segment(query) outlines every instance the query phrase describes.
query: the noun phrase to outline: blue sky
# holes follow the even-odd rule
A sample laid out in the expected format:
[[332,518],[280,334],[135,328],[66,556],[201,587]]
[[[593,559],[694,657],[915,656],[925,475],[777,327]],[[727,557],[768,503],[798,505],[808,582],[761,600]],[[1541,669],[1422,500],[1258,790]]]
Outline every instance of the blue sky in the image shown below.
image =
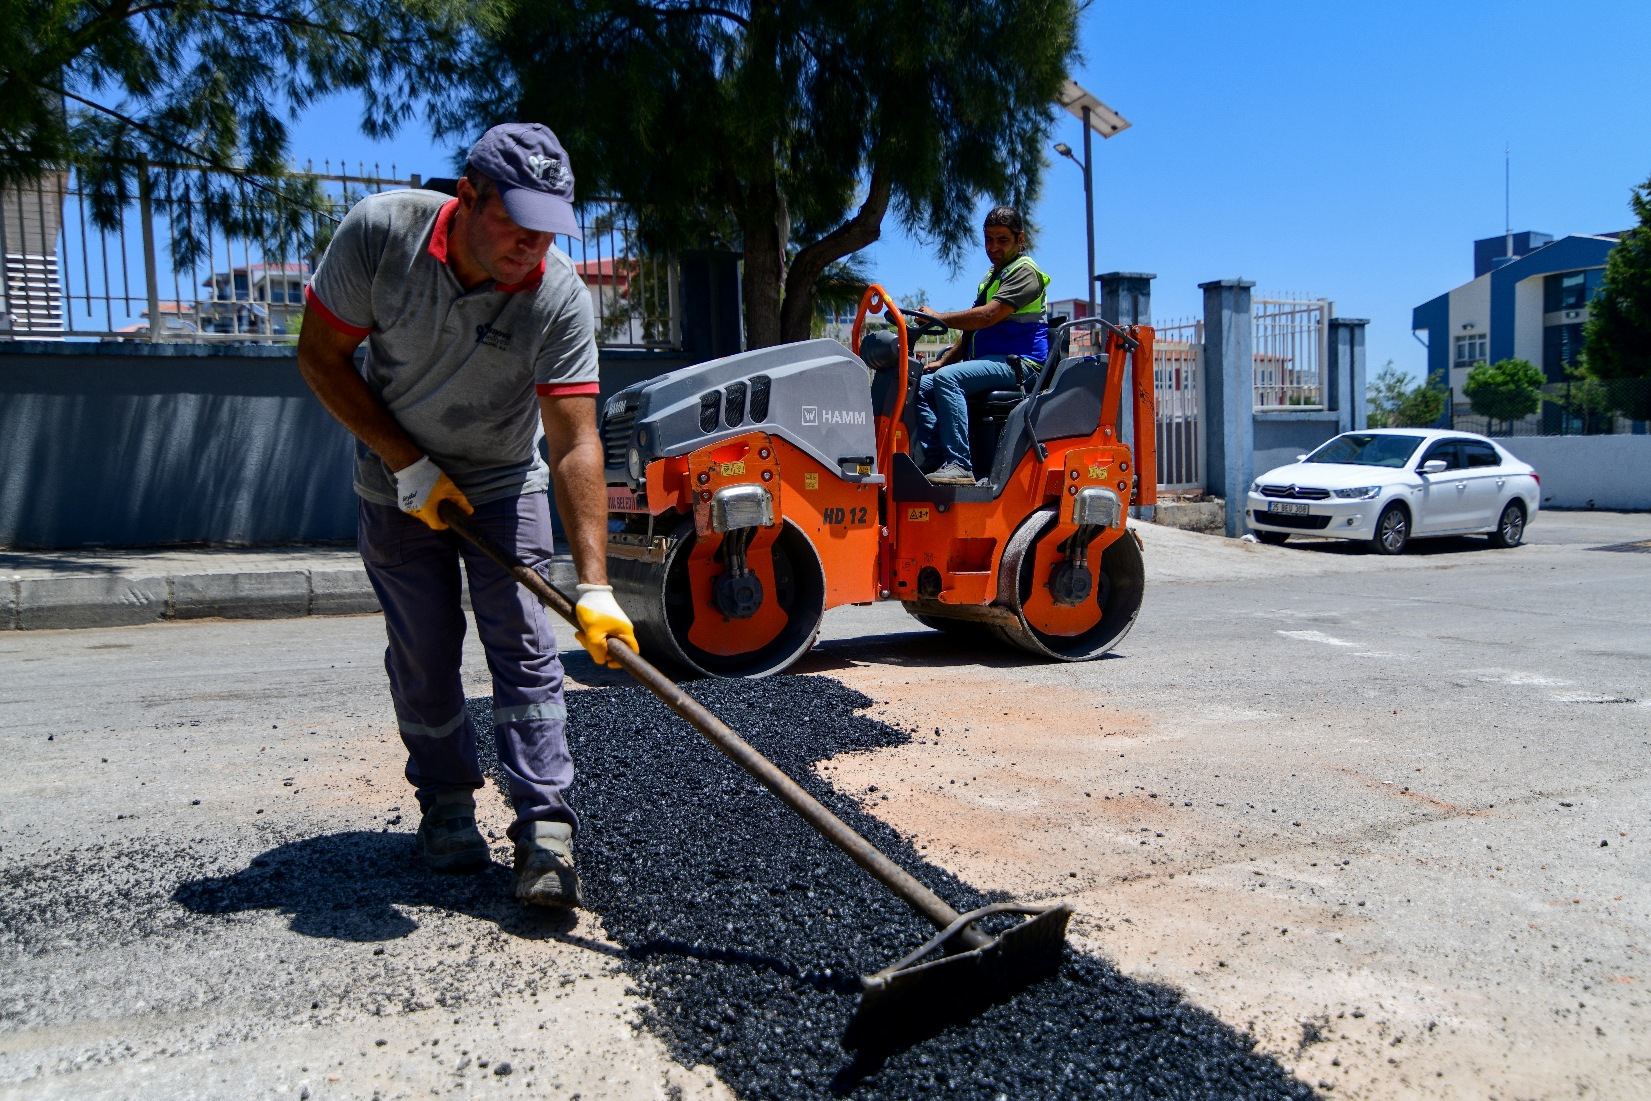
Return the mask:
[[[1197,283],[1230,276],[1255,280],[1258,291],[1306,293],[1333,299],[1339,316],[1367,317],[1372,370],[1389,360],[1419,376],[1426,356],[1409,331],[1411,308],[1471,278],[1471,241],[1503,230],[1503,148],[1512,147],[1512,227],[1560,235],[1628,228],[1628,188],[1651,175],[1651,0],[1360,2],[1132,3],[1098,0],[1085,14],[1080,34],[1085,60],[1073,77],[1133,122],[1132,128],[1096,146],[1097,270],[1154,271],[1156,320],[1195,315],[1202,307]],[[293,150],[300,158],[364,161],[437,175],[453,155],[416,129],[379,144],[360,137],[347,101],[310,112],[296,127]],[[1032,214],[1040,231],[1033,252],[1053,278],[1052,297],[1082,297],[1085,271],[1083,196],[1079,169],[1052,153],[1042,198]],[[951,273],[921,244],[891,231],[867,253],[877,278],[898,295],[924,288],[938,307],[967,306],[985,257]],[[1064,114],[1052,139],[1081,149],[1080,123]]]

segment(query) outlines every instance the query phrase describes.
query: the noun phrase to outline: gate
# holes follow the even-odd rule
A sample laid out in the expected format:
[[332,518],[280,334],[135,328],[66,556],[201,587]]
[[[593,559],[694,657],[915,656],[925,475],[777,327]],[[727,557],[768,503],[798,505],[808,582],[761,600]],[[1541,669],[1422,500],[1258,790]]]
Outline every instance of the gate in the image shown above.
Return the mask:
[[1324,409],[1323,369],[1328,357],[1329,321],[1334,306],[1326,299],[1276,297],[1252,299],[1254,411],[1308,411]]
[[1186,493],[1204,490],[1204,434],[1202,373],[1203,323],[1199,320],[1155,326],[1154,361],[1158,479],[1160,491]]

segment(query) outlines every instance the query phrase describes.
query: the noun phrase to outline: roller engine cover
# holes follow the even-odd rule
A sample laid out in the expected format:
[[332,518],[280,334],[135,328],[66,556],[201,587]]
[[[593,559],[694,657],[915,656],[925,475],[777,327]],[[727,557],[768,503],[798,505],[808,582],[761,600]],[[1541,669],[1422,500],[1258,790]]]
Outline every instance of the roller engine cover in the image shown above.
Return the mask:
[[[843,460],[877,454],[867,365],[836,340],[818,339],[750,351],[677,370],[630,386],[606,401],[602,425],[607,483],[640,485],[627,466],[632,447],[638,452],[641,468],[658,458],[677,456],[758,430],[785,439],[833,471],[856,470],[858,465],[844,466]],[[866,475],[842,474],[845,480],[861,481]]]

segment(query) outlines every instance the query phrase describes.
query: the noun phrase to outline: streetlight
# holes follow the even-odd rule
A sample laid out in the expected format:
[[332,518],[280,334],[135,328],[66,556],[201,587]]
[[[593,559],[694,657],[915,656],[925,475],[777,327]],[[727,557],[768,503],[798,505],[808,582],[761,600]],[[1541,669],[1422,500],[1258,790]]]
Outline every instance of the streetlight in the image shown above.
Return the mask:
[[1075,82],[1068,78],[1056,102],[1084,123],[1084,154],[1081,161],[1065,143],[1055,144],[1055,151],[1078,165],[1083,170],[1086,207],[1088,285],[1088,317],[1096,317],[1095,284],[1095,244],[1091,133],[1099,133],[1104,140],[1131,126],[1127,120]]

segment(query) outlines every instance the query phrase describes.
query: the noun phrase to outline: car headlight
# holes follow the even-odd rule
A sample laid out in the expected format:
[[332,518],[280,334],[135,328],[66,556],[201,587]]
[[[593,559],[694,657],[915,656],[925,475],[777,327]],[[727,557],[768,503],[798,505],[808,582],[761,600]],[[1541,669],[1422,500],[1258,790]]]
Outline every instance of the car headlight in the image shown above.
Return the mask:
[[1378,485],[1337,489],[1332,492],[1337,498],[1348,499],[1366,500],[1376,497],[1381,491],[1383,487]]
[[1258,481],[1253,481],[1250,487],[1250,493],[1259,493],[1261,488],[1261,483]]
[[643,476],[643,462],[641,454],[637,447],[632,446],[627,451],[627,471],[633,481],[641,481]]

